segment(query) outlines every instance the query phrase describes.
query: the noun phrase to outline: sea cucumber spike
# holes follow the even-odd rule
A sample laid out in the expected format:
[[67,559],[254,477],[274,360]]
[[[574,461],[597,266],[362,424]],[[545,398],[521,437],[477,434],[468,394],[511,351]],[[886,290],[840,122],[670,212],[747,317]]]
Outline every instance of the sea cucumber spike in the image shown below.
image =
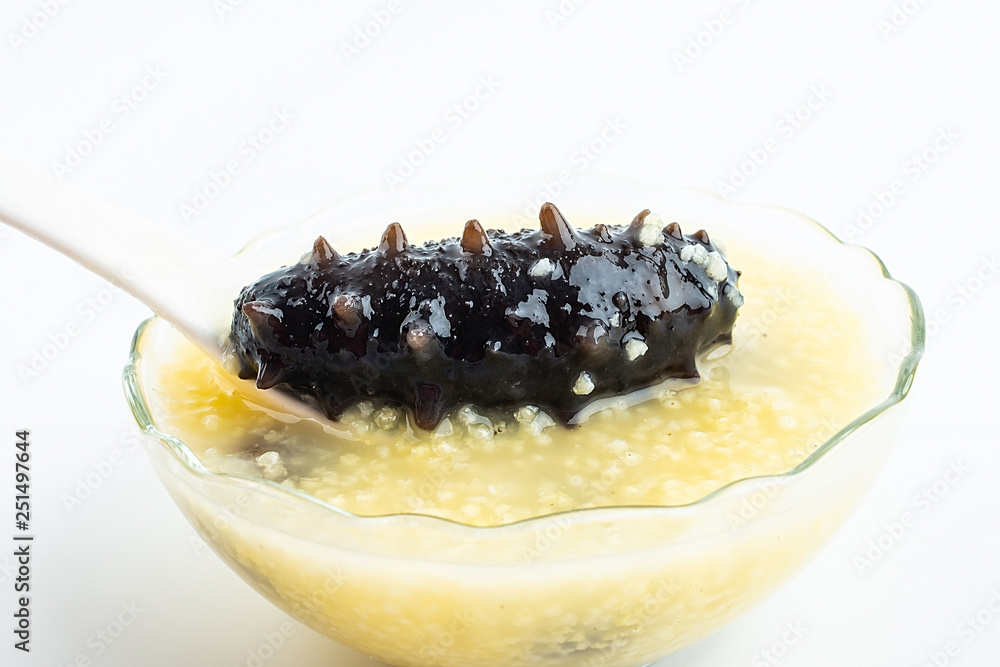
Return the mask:
[[633,229],[640,229],[645,223],[645,219],[650,213],[650,209],[644,209],[636,215],[630,223],[630,227]]
[[312,254],[309,261],[315,262],[320,268],[325,267],[340,259],[340,255],[336,251],[323,236],[318,236],[314,243]]
[[606,243],[611,243],[613,239],[610,233],[608,226],[602,223],[598,223],[594,228],[594,231],[601,242]]
[[251,301],[246,303],[242,307],[242,311],[246,316],[252,328],[257,335],[263,338],[270,333],[271,329],[269,322],[269,318],[274,309],[264,302],[260,301]]
[[402,227],[399,223],[395,222],[389,225],[383,235],[378,250],[381,255],[390,259],[404,252],[410,247]]
[[620,291],[614,294],[612,298],[612,302],[618,310],[623,310],[627,308],[629,304],[629,300],[627,295],[624,292]]
[[269,389],[284,381],[286,376],[284,364],[278,359],[271,359],[260,364],[256,381],[256,386],[260,389]]
[[481,254],[487,256],[492,256],[493,249],[486,232],[480,223],[475,218],[466,223],[461,240],[461,247],[464,252],[471,254]]
[[664,232],[668,234],[672,237],[677,240],[684,240],[683,234],[681,228],[679,224],[675,222],[672,222],[664,227]]
[[703,229],[694,233],[693,236],[697,241],[707,246],[710,242],[710,238],[707,232]]
[[543,233],[551,238],[546,240],[550,248],[557,250],[573,250],[577,244],[575,231],[558,209],[553,204],[546,202],[540,209],[539,217]]

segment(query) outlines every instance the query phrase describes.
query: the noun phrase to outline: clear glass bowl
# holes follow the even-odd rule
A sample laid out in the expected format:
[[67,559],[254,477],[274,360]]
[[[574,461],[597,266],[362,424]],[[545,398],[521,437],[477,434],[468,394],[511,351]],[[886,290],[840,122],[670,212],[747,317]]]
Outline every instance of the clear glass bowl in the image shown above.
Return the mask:
[[689,505],[666,507],[612,507],[571,511],[500,526],[476,527],[418,514],[360,517],[274,482],[209,471],[180,439],[160,429],[152,416],[156,389],[148,385],[142,370],[156,352],[155,338],[165,325],[154,318],[139,326],[124,375],[127,396],[160,479],[190,522],[226,563],[275,605],[323,634],[394,665],[484,666],[521,664],[634,666],[646,664],[700,640],[762,601],[809,561],[851,514],[879,472],[900,429],[902,409],[924,346],[924,319],[913,291],[893,279],[871,251],[842,243],[814,221],[793,212],[771,207],[733,205],[701,192],[660,190],[621,180],[577,175],[573,188],[556,195],[554,183],[485,178],[440,190],[359,195],[334,204],[301,224],[264,234],[240,254],[266,271],[297,260],[319,232],[346,250],[373,245],[388,221],[400,220],[407,228],[453,220],[456,235],[467,218],[478,217],[488,227],[535,226],[538,204],[551,197],[572,220],[583,210],[588,217],[627,222],[641,208],[649,207],[688,230],[703,227],[726,240],[739,239],[807,262],[862,311],[870,343],[890,391],[789,473],[738,480]]

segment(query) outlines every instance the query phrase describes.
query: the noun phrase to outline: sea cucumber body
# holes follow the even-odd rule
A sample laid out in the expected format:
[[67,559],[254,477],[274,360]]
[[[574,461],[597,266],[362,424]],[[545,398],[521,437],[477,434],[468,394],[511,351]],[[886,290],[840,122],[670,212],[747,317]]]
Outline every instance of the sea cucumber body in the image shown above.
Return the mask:
[[737,286],[738,273],[721,260],[721,254],[704,232],[684,236],[676,225],[646,230],[646,210],[630,224],[574,230],[550,204],[541,213],[542,229],[509,233],[484,229],[470,220],[462,236],[410,247],[399,225],[391,225],[378,248],[340,256],[322,238],[300,263],[268,274],[243,290],[236,302],[229,348],[242,378],[255,378],[262,388],[278,387],[314,403],[334,420],[351,404],[370,397],[409,406],[418,427],[434,428],[449,411],[464,404],[503,409],[529,404],[541,407],[565,424],[594,399],[626,393],[671,378],[698,378],[695,357],[708,346],[729,341],[741,298]]

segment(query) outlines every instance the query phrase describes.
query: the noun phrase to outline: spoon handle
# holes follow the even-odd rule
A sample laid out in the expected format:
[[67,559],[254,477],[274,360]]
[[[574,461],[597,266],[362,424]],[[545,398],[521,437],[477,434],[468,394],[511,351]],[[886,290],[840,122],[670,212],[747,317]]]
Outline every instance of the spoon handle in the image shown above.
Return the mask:
[[0,219],[79,263],[89,270],[114,283],[150,307],[205,350],[221,352],[220,342],[229,331],[234,301],[242,287],[258,278],[261,271],[251,265],[208,249],[104,202],[69,187],[58,185],[38,173],[0,161]]

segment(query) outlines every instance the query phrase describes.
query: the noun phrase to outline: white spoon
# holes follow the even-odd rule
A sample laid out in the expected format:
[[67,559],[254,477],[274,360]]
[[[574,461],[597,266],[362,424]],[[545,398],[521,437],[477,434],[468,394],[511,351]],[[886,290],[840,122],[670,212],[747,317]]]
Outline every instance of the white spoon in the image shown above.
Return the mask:
[[[223,342],[230,331],[234,300],[243,287],[257,280],[265,271],[254,265],[210,250],[97,199],[68,187],[59,185],[34,172],[0,161],[0,220],[36,239],[118,286],[148,306],[216,361],[223,363]],[[241,387],[265,405],[304,417],[317,418],[316,411],[286,394],[260,391],[252,381],[242,381]]]

